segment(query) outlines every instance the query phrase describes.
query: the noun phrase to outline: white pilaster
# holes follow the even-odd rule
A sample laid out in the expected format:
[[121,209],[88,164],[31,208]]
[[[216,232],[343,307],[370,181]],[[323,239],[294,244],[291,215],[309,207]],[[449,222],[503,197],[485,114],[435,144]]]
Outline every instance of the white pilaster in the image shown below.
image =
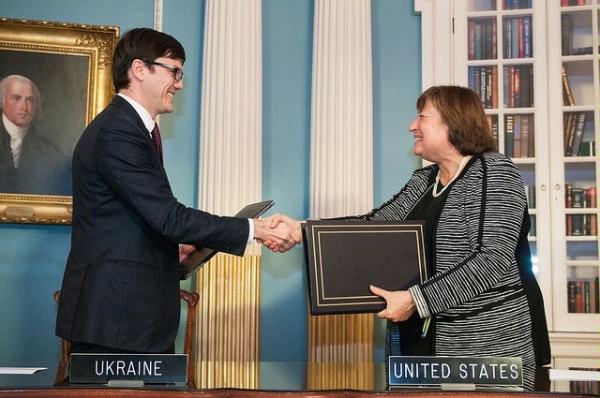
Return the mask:
[[373,197],[372,82],[371,11],[370,0],[315,0],[314,23],[313,75],[312,91],[310,210],[311,217],[328,217],[362,213],[372,208]]
[[262,137],[262,71],[261,0],[207,0],[205,14],[205,34],[202,84],[199,201],[201,209],[223,215],[231,215],[247,203],[261,199]]

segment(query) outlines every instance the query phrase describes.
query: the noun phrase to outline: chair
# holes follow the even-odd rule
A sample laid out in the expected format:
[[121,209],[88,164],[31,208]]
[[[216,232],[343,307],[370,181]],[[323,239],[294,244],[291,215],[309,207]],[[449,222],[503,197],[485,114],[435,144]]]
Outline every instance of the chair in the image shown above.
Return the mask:
[[[181,289],[180,292],[180,299],[185,301],[187,306],[186,317],[186,321],[183,348],[184,354],[188,354],[187,385],[188,388],[196,388],[195,374],[194,337],[194,331],[196,320],[196,309],[199,298],[199,294],[195,292],[191,292]],[[55,379],[55,385],[63,385],[68,384],[67,368],[68,368],[70,348],[70,342],[61,338],[61,358],[59,362]],[[60,299],[60,290],[54,293],[54,300],[58,303]]]

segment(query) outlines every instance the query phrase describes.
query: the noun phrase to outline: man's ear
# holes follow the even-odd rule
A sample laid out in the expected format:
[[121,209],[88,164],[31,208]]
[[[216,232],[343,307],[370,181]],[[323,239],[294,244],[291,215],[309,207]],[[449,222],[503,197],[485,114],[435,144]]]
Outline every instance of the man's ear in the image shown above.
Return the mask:
[[139,59],[136,59],[132,62],[130,71],[131,71],[133,77],[138,80],[144,80],[145,74],[147,70],[146,65],[143,61]]

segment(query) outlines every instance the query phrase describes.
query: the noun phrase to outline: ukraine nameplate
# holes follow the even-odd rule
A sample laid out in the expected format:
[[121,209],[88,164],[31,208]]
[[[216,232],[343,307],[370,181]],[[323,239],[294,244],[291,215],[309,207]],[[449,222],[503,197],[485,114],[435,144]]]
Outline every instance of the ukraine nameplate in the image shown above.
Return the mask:
[[438,386],[455,384],[494,387],[508,387],[521,388],[523,383],[522,374],[522,363],[521,358],[511,357],[442,357],[393,356],[389,357],[389,387],[400,386]]
[[187,355],[179,354],[71,354],[70,365],[70,383],[105,384],[116,381],[134,381],[148,384],[187,383]]

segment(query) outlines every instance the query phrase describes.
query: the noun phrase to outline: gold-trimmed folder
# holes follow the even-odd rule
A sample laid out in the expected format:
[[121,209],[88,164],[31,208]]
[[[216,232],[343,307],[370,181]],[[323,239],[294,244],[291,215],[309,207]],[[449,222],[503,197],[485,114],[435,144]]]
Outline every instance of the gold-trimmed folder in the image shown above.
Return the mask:
[[368,286],[373,285],[391,291],[402,290],[427,279],[424,236],[424,221],[386,221],[308,220],[303,225],[304,248],[308,273],[310,310],[311,315],[379,312],[386,307],[385,300],[371,293]]

